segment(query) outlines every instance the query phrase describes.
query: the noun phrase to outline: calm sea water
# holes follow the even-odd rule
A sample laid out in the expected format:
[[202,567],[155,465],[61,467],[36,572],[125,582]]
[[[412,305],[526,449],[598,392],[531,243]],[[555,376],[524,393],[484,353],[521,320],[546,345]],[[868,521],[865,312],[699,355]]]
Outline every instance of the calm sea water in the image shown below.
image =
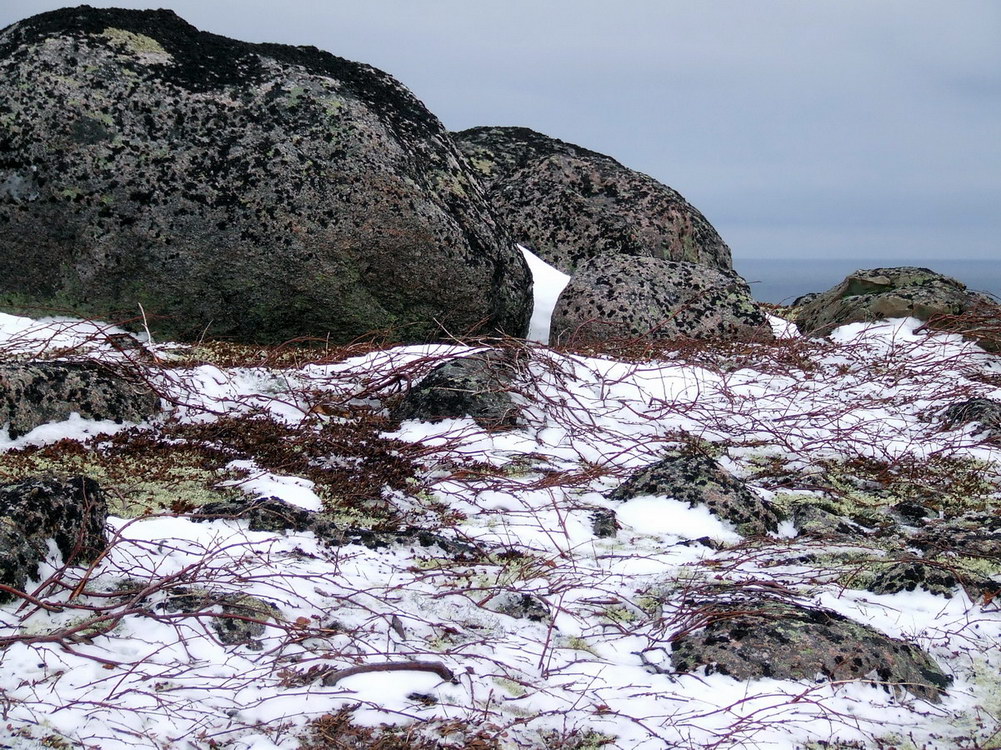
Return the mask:
[[934,271],[957,278],[972,289],[989,293],[1001,297],[1001,261],[986,260],[938,259],[911,261],[899,259],[837,259],[809,260],[761,259],[734,257],[735,270],[750,283],[753,296],[759,301],[789,304],[797,297],[806,293],[824,291],[836,285],[848,274],[858,269],[911,265],[929,268]]

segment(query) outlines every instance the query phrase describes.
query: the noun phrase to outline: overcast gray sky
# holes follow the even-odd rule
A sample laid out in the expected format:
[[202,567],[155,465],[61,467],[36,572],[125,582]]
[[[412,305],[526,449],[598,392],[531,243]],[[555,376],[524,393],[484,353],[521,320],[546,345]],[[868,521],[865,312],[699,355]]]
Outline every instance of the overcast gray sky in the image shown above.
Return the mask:
[[[605,153],[676,188],[710,219],[738,257],[845,257],[923,261],[943,257],[1001,259],[1001,3],[997,0],[658,0],[372,0],[356,1],[170,0],[93,2],[94,6],[169,7],[199,28],[244,40],[308,44],[387,70],[404,83],[452,130],[479,125],[522,125]],[[0,0],[0,26],[63,4],[49,0]]]

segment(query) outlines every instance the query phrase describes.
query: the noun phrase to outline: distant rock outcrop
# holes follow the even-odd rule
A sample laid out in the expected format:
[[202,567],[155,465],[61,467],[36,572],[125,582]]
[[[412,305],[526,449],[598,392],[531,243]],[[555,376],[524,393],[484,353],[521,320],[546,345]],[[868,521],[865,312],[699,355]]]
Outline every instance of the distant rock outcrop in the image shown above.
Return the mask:
[[558,299],[551,322],[550,343],[554,345],[644,336],[659,339],[693,338],[698,339],[769,340],[774,336],[765,314],[751,296],[747,283],[735,273],[691,263],[620,255],[583,261]]
[[156,414],[159,409],[160,399],[145,383],[130,381],[117,375],[109,368],[87,362],[32,362],[0,364],[0,429],[5,425],[11,438],[17,438],[46,423],[67,420],[73,412],[88,419],[122,422],[140,422]]
[[157,331],[176,338],[220,337],[257,342],[278,342],[301,336],[318,336],[342,343],[374,329],[393,329],[398,340],[417,342],[449,333],[501,331],[523,336],[531,310],[531,279],[523,257],[494,218],[464,160],[440,122],[403,86],[382,71],[311,48],[245,43],[198,31],[169,11],[133,11],[82,7],[40,14],[0,31],[0,302],[10,307],[56,306],[103,317],[137,314],[141,302]]
[[799,308],[796,323],[802,334],[825,337],[836,327],[851,323],[902,317],[915,317],[926,321],[941,316],[955,316],[982,309],[990,309],[1001,313],[1001,309],[985,296],[968,290],[962,282],[926,268],[914,267],[896,267],[859,270],[848,276],[837,286],[808,300]]
[[569,274],[587,259],[619,254],[691,262],[728,270],[732,268],[730,251],[711,224],[677,192],[646,175],[627,168],[609,157],[541,134],[525,127],[479,127],[452,134],[486,188],[487,197],[500,218],[511,227],[518,242],[530,247],[541,259]]

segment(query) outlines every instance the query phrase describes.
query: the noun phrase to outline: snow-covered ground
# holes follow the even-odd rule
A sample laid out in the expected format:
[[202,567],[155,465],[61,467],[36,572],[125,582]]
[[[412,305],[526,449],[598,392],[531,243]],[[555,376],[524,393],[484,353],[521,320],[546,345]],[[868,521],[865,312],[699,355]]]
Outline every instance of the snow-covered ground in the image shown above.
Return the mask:
[[[847,586],[834,573],[800,561],[804,552],[830,553],[830,545],[800,538],[790,522],[771,540],[745,542],[728,523],[669,498],[644,496],[619,505],[604,498],[628,473],[693,440],[713,446],[723,465],[748,481],[764,499],[816,490],[783,488],[756,471],[770,462],[809,477],[836,462],[977,460],[995,486],[989,505],[997,513],[1001,454],[968,427],[944,431],[935,416],[962,396],[1001,397],[1001,360],[954,335],[917,332],[918,320],[841,327],[829,340],[674,353],[639,363],[561,353],[526,343],[515,396],[525,405],[522,428],[488,433],[466,418],[432,424],[410,421],[383,436],[422,447],[420,491],[391,494],[408,519],[435,523],[438,534],[488,552],[478,559],[457,559],[437,547],[403,543],[381,548],[324,545],[310,532],[258,532],[233,519],[196,523],[182,513],[111,521],[114,544],[91,569],[60,570],[56,554],[41,572],[34,603],[20,600],[0,607],[0,698],[4,719],[0,747],[36,747],[46,736],[93,748],[297,748],[297,735],[309,720],[356,704],[355,722],[405,724],[434,720],[448,739],[449,721],[493,732],[501,747],[546,747],[544,737],[587,737],[581,748],[793,748],[857,741],[864,747],[988,747],[1001,711],[1001,613],[996,603],[917,592],[881,596]],[[799,597],[918,644],[956,679],[941,705],[859,683],[733,679],[719,675],[672,673],[670,637],[684,626],[683,594],[706,582],[729,582],[749,588],[779,585]],[[141,365],[170,405],[151,431],[167,423],[206,423],[232,414],[264,414],[305,431],[340,415],[316,417],[315,399],[374,409],[401,390],[406,379],[470,348],[439,345],[402,347],[297,369],[188,367],[160,370],[154,358]],[[158,606],[178,585],[259,596],[281,612],[252,646],[222,644],[204,617],[174,615]],[[59,319],[36,322],[0,315],[0,344],[19,356],[65,354],[122,360],[130,356],[105,343],[109,328]],[[249,460],[235,467],[247,475],[241,489],[315,510],[321,503],[310,481],[257,467]],[[5,451],[123,428],[74,418],[2,444]],[[530,593],[554,614],[550,622],[517,618],[495,611],[498,598]],[[358,664],[442,664],[456,679],[414,669],[360,672],[326,685],[317,675]],[[117,607],[107,594],[127,581],[150,593],[146,600]],[[595,537],[592,516],[600,509],[614,510],[621,529],[613,537]],[[175,350],[162,344],[152,349],[162,362]]]

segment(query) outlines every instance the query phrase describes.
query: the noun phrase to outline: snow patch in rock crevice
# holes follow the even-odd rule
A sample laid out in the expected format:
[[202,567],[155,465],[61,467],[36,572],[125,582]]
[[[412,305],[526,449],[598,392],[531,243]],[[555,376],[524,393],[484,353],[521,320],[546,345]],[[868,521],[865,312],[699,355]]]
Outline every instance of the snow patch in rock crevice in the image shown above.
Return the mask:
[[552,314],[559,296],[570,280],[570,276],[558,270],[541,259],[524,246],[518,245],[528,264],[533,278],[533,310],[527,339],[547,344],[549,340],[550,325]]

